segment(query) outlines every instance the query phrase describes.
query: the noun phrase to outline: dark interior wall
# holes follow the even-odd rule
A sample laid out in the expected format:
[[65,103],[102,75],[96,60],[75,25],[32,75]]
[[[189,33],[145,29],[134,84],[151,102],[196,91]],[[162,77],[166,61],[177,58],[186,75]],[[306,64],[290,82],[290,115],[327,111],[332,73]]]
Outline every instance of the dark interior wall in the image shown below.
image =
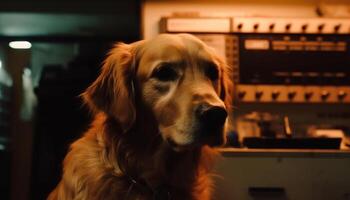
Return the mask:
[[132,40],[140,37],[140,0],[121,1],[115,0],[102,0],[98,1],[92,0],[76,0],[72,1],[66,0],[33,0],[29,1],[21,0],[2,0],[0,3],[0,34],[2,40],[23,39],[28,38],[31,40],[53,40],[58,41],[75,40],[85,38],[92,40],[101,38],[110,39],[115,39]]
[[45,199],[50,191],[56,186],[61,177],[62,169],[62,161],[68,150],[70,144],[82,134],[88,127],[90,120],[90,116],[88,110],[83,106],[79,96],[90,83],[96,78],[102,61],[104,57],[107,47],[99,43],[87,43],[78,45],[80,49],[78,54],[70,60],[67,66],[63,66],[63,63],[51,64],[44,66],[38,86],[34,89],[38,100],[35,127],[35,137],[34,141],[32,173],[31,194],[31,199]]
[[[30,199],[45,199],[49,193],[57,184],[61,177],[62,171],[62,162],[72,142],[81,136],[88,127],[91,120],[91,116],[87,108],[83,106],[79,96],[98,75],[102,62],[112,44],[110,41],[104,42],[77,42],[76,44],[78,53],[69,59],[68,63],[56,61],[43,66],[39,82],[37,87],[35,87],[35,93],[37,100],[36,115],[34,125],[34,137],[32,153],[32,163],[30,191]],[[58,44],[50,44],[54,47]]]
[[[25,122],[23,126],[13,127],[10,140],[15,141],[9,151],[5,152],[0,161],[10,164],[11,174],[0,192],[0,195],[6,199],[26,200],[31,199],[46,199],[47,195],[57,183],[61,176],[62,162],[70,143],[81,135],[88,127],[90,120],[89,112],[82,105],[79,95],[96,77],[100,69],[101,63],[112,44],[117,41],[122,41],[128,43],[140,39],[140,0],[127,1],[107,0],[62,0],[58,1],[52,0],[0,0],[0,42],[7,49],[7,42],[18,39],[25,40],[35,43],[58,44],[73,44],[77,47],[76,52],[64,66],[57,60],[52,63],[35,62],[39,64],[26,65],[34,72],[37,68],[42,69],[40,76],[36,81],[35,92],[37,103],[33,117],[29,125]],[[6,33],[6,27],[22,27],[28,22],[23,19],[35,22],[33,26],[29,26],[26,33],[20,31],[15,34]],[[17,95],[13,101],[22,102],[22,95],[20,89],[13,88]],[[79,31],[85,24],[89,24],[89,34]],[[24,70],[19,70],[15,85],[21,85],[20,75]],[[18,116],[21,111],[19,104],[12,109]],[[77,22],[69,21],[65,22],[62,18],[69,16]],[[30,57],[25,60],[31,60],[35,54],[29,53]],[[57,28],[57,32],[52,31],[52,27]],[[22,138],[23,134],[29,138]],[[16,124],[20,122],[15,119]]]
[[29,1],[25,0],[2,0],[0,3],[0,11],[11,12],[26,12],[45,13],[43,12],[52,13],[76,13],[74,14],[83,13],[113,13],[111,14],[119,13],[123,13],[127,14],[135,12],[134,8],[139,6],[139,1],[137,0],[126,1],[116,0],[98,0],[100,1],[92,0],[58,0],[33,0]]

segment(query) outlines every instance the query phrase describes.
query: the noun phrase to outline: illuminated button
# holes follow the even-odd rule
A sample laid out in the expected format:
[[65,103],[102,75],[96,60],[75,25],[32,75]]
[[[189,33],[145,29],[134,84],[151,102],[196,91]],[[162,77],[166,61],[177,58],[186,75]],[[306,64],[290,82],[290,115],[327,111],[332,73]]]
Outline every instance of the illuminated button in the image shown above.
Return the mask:
[[238,93],[238,97],[239,99],[243,99],[245,97],[246,93],[246,91],[239,91]]
[[261,91],[256,91],[255,93],[255,97],[257,100],[261,99],[261,98],[263,94],[263,92]]
[[279,91],[275,90],[276,91],[272,91],[271,96],[273,100],[275,100],[279,97],[280,93]]
[[296,95],[296,91],[292,91],[288,92],[288,96],[287,94],[289,100],[293,100],[294,99]]
[[326,100],[330,95],[329,91],[325,90],[324,89],[321,93],[321,98],[322,100]]
[[310,100],[313,95],[313,92],[305,92],[304,95],[305,100]]
[[338,92],[338,98],[339,100],[343,100],[347,95],[347,93],[345,91],[341,90]]
[[320,37],[316,37],[316,41],[321,42],[323,41],[323,37],[319,36]]
[[289,36],[285,36],[284,35],[283,40],[288,41],[292,38]]

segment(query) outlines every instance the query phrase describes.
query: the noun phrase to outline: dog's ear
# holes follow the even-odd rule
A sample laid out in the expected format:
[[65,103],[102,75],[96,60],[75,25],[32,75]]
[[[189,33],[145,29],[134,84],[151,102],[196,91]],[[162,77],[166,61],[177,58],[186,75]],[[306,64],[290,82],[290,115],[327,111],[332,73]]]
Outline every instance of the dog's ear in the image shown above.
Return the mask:
[[134,58],[132,49],[132,45],[121,43],[119,43],[110,51],[103,64],[102,71],[96,80],[86,90],[82,95],[83,99],[92,111],[97,112],[103,112],[110,116],[114,117],[120,124],[124,132],[130,129],[135,120],[136,116],[134,101],[134,84],[133,86],[134,72],[133,60]]
[[233,98],[232,100],[233,89],[232,74],[231,69],[224,61],[220,60],[219,59],[220,67],[220,99],[224,101],[226,107],[230,112],[232,108]]
[[226,109],[228,113],[228,123],[226,129],[228,131],[233,129],[233,97],[233,83],[232,79],[233,79],[232,75],[232,71],[230,67],[226,63],[221,60],[219,63],[220,63],[220,75],[221,73],[220,80],[220,91],[219,96],[220,94],[220,99],[224,102]]

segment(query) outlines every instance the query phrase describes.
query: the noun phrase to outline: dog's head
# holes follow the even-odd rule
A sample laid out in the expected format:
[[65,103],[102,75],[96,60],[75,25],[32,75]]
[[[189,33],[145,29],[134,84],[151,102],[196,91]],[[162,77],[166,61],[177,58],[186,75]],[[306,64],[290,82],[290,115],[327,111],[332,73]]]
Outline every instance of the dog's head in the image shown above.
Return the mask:
[[151,112],[159,131],[164,141],[170,144],[174,149],[179,150],[189,147],[208,144],[212,146],[224,143],[224,135],[228,114],[231,109],[231,82],[226,64],[211,49],[198,39],[193,36],[186,34],[173,35],[163,34],[151,40],[137,42],[129,45],[125,44],[119,44],[111,51],[104,64],[101,74],[97,79],[86,91],[83,96],[88,105],[94,110],[104,112],[118,121],[125,132],[135,125],[136,116],[142,114],[138,112],[135,102],[139,102]]

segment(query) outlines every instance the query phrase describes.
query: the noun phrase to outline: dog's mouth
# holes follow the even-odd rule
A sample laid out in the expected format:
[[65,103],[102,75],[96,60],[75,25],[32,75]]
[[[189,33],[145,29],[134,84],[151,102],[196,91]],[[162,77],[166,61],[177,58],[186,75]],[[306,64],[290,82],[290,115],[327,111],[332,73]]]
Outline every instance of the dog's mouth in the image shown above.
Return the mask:
[[199,131],[199,136],[198,141],[199,139],[200,143],[208,145],[212,147],[220,146],[224,144],[225,140],[224,139],[224,126],[220,127],[217,127],[214,129],[210,127],[204,126],[205,127],[201,127]]
[[190,150],[196,147],[196,146],[200,146],[197,144],[197,145],[193,143],[187,144],[179,144],[175,142],[172,138],[168,138],[167,137],[166,142],[173,150],[178,151],[183,151]]
[[175,141],[173,138],[169,137],[165,139],[166,143],[173,149],[176,151],[182,151],[191,150],[195,148],[198,148],[202,146],[207,145],[211,147],[215,147],[223,145],[225,141],[224,140],[224,136],[222,132],[223,131],[217,131],[217,133],[209,136],[201,134],[200,133],[194,134],[193,140],[185,144],[181,144]]

